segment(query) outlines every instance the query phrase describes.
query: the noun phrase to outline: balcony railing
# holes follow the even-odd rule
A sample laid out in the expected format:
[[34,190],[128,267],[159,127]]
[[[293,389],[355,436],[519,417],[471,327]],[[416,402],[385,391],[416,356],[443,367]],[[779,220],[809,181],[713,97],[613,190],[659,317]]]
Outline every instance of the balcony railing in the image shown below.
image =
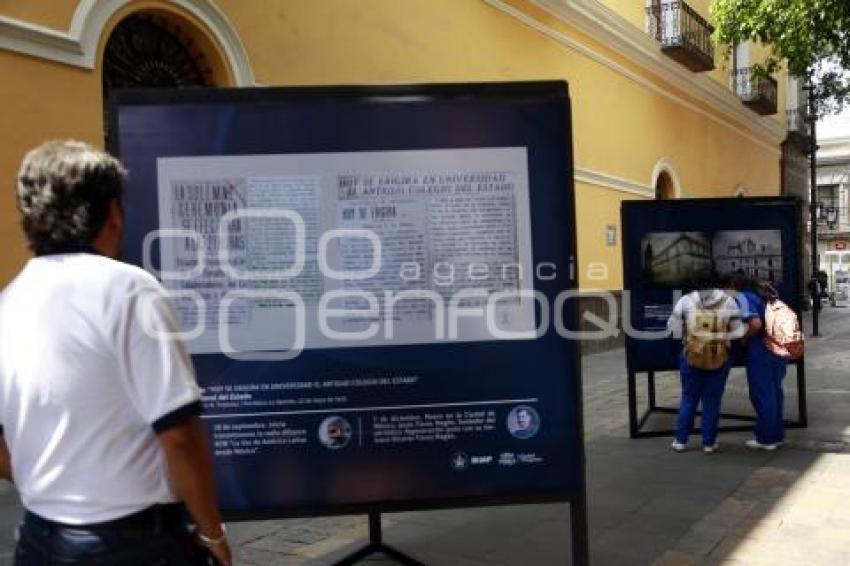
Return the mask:
[[733,71],[732,77],[733,90],[745,105],[761,115],[771,115],[777,113],[777,98],[778,92],[777,81],[768,75],[755,72],[753,68],[743,68]]
[[714,28],[690,6],[682,1],[656,0],[647,10],[650,35],[662,44],[662,52],[694,72],[702,72],[714,69],[714,48],[711,38]]
[[850,217],[848,217],[848,210],[844,207],[838,206],[833,203],[819,203],[818,211],[816,213],[818,225],[818,230],[822,233],[831,234],[850,231]]

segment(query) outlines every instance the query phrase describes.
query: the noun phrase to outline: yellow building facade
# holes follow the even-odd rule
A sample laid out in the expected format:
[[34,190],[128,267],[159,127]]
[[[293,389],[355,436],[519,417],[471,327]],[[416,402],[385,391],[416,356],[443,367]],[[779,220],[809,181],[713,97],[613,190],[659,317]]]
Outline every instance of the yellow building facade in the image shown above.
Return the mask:
[[[0,129],[3,133],[0,175],[7,185],[0,198],[0,236],[5,244],[0,261],[0,283],[5,284],[29,256],[18,226],[12,183],[23,152],[48,138],[75,138],[104,145],[104,61],[110,36],[126,19],[143,14],[174,33],[203,67],[207,84],[218,86],[274,86],[535,80],[563,79],[569,82],[572,101],[580,281],[582,289],[622,289],[619,211],[623,199],[655,199],[657,188],[672,198],[779,194],[781,146],[787,132],[785,81],[779,78],[776,113],[763,116],[744,104],[729,76],[732,63],[715,56],[715,69],[696,73],[670,55],[653,26],[677,25],[667,11],[682,4],[671,0],[296,0],[10,0],[0,4]],[[707,19],[709,0],[691,0],[689,9]],[[760,50],[752,48],[747,57],[757,58]]]

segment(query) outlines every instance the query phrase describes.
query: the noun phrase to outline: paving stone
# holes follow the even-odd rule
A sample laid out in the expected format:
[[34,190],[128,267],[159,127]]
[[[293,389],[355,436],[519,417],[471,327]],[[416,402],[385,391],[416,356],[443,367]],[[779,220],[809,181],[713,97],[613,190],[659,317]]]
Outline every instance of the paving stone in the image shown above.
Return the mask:
[[276,552],[245,546],[234,548],[235,555],[234,560],[236,564],[247,566],[291,566],[303,564],[304,560],[300,557],[292,555],[281,554]]
[[591,555],[591,563],[595,566],[622,566],[626,565],[633,566],[649,566],[652,562],[642,562],[636,561],[624,555],[623,553],[612,550],[596,548],[592,548]]
[[774,533],[776,533],[782,524],[783,520],[782,518],[770,516],[756,516],[749,517],[728,531],[730,535],[745,538],[762,538],[769,537]]
[[699,558],[693,555],[683,552],[675,550],[668,550],[659,558],[653,562],[653,566],[696,566],[699,562]]
[[[479,559],[459,556],[451,554],[443,554],[437,551],[434,551],[420,555],[421,561],[431,566],[439,566],[443,565],[450,566],[514,566],[518,563],[512,563],[499,560],[495,560],[491,557]],[[399,566],[398,562],[390,561],[386,565]]]
[[275,521],[263,521],[259,522],[236,522],[228,524],[228,536],[232,544],[239,545],[244,544],[256,539],[261,538],[281,529],[280,523]]
[[720,542],[711,552],[709,556],[713,559],[725,560],[728,559],[736,559],[736,553],[750,540],[744,537],[726,536]]
[[674,549],[687,553],[703,557],[710,555],[713,551],[730,532],[722,528],[691,528],[682,538],[677,541]]
[[759,540],[744,538],[739,539],[730,537],[711,555],[718,558],[723,557],[744,560],[748,563],[758,564],[762,563],[779,564],[831,565],[844,564],[847,558],[846,548],[838,546],[829,547],[812,540],[793,540],[785,539]]
[[687,521],[683,521],[680,517],[666,515],[647,513],[640,511],[632,514],[623,521],[614,527],[615,529],[634,534],[642,534],[659,535],[671,538],[675,541],[684,535],[689,529],[689,525]]
[[428,545],[441,536],[444,531],[441,527],[431,524],[424,524],[412,522],[400,522],[384,530],[384,539],[388,544],[399,545],[403,545],[412,542],[423,545]]
[[603,563],[637,565],[645,564],[649,565],[667,550],[672,547],[675,541],[675,537],[653,534],[631,532],[623,530],[614,529],[602,533],[591,541],[591,563],[595,565],[598,559]]
[[289,541],[275,533],[271,535],[253,540],[245,544],[239,545],[242,548],[248,548],[258,550],[263,550],[273,552],[280,554],[285,554],[296,555],[304,545],[303,543]]
[[516,537],[511,545],[500,545],[489,552],[485,555],[477,558],[488,563],[513,566],[520,564],[570,564],[572,560],[572,548],[568,531],[557,538],[552,538],[545,540],[539,540],[532,542],[524,537]]
[[[537,522],[534,526],[523,533],[523,539],[531,544],[546,543],[553,541],[560,543],[568,542],[571,537],[571,526],[569,521],[565,520],[560,521],[552,520]],[[595,531],[593,525],[591,524],[591,532]]]
[[489,554],[496,549],[502,547],[505,541],[514,541],[518,538],[511,532],[492,532],[486,524],[481,526],[441,530],[440,534],[430,541],[429,548],[434,549],[440,549],[441,554],[454,555],[466,558],[476,559]]
[[356,541],[333,539],[340,544],[331,548],[325,548],[322,553],[314,556],[305,557],[303,564],[306,566],[325,566],[335,564],[336,562],[362,548],[364,545],[364,541]]
[[598,504],[592,504],[588,511],[588,520],[591,531],[597,531],[606,530],[624,521],[633,511],[628,510],[616,505],[609,505],[605,506]]
[[640,509],[640,513],[645,513],[651,515],[659,515],[669,517],[676,518],[683,522],[697,520],[709,512],[719,504],[718,497],[713,497],[705,496],[697,498],[692,494],[688,497],[678,497],[674,495],[670,495],[664,494],[652,500]]

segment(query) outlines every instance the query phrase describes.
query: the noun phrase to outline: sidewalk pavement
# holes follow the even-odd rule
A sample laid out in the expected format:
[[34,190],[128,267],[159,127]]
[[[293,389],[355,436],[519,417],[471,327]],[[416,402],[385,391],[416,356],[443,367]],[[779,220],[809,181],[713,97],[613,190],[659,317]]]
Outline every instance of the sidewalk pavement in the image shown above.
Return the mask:
[[[827,309],[822,316],[822,337],[809,340],[807,352],[809,428],[788,431],[788,444],[773,453],[749,451],[743,445],[750,433],[721,434],[722,453],[709,456],[696,449],[682,454],[670,452],[668,438],[632,440],[628,438],[624,351],[617,351],[584,357],[585,416],[591,558],[593,565],[622,565],[763,564],[850,565],[850,379],[850,309]],[[432,566],[570,565],[569,509],[566,503],[387,514],[383,521],[385,542]],[[327,565],[364,544],[367,533],[366,517],[334,517],[230,524],[231,538],[236,547],[237,565]],[[0,489],[0,565],[11,563],[11,530],[21,511],[11,487]],[[724,412],[751,413],[743,373],[735,370],[724,397]],[[659,405],[677,406],[679,377],[672,373],[657,376]],[[796,418],[796,380],[791,367],[786,382],[786,417]],[[673,417],[659,416],[650,425],[670,427]],[[377,556],[365,563],[373,566],[396,564]]]

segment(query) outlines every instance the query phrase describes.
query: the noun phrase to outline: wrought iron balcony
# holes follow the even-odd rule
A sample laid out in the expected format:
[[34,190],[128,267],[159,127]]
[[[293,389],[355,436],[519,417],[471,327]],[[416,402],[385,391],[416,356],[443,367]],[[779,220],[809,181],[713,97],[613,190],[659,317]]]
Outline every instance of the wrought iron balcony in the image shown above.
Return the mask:
[[650,35],[661,43],[662,52],[694,72],[702,72],[714,69],[714,48],[711,38],[714,28],[690,6],[682,1],[655,0],[647,10]]
[[733,71],[732,76],[733,89],[744,104],[759,114],[764,115],[777,114],[777,104],[778,90],[777,81],[768,75],[755,72],[753,68],[744,68]]
[[818,230],[822,233],[829,234],[833,234],[850,230],[850,218],[847,213],[847,208],[836,205],[834,202],[818,202],[816,208],[816,216],[818,224]]

